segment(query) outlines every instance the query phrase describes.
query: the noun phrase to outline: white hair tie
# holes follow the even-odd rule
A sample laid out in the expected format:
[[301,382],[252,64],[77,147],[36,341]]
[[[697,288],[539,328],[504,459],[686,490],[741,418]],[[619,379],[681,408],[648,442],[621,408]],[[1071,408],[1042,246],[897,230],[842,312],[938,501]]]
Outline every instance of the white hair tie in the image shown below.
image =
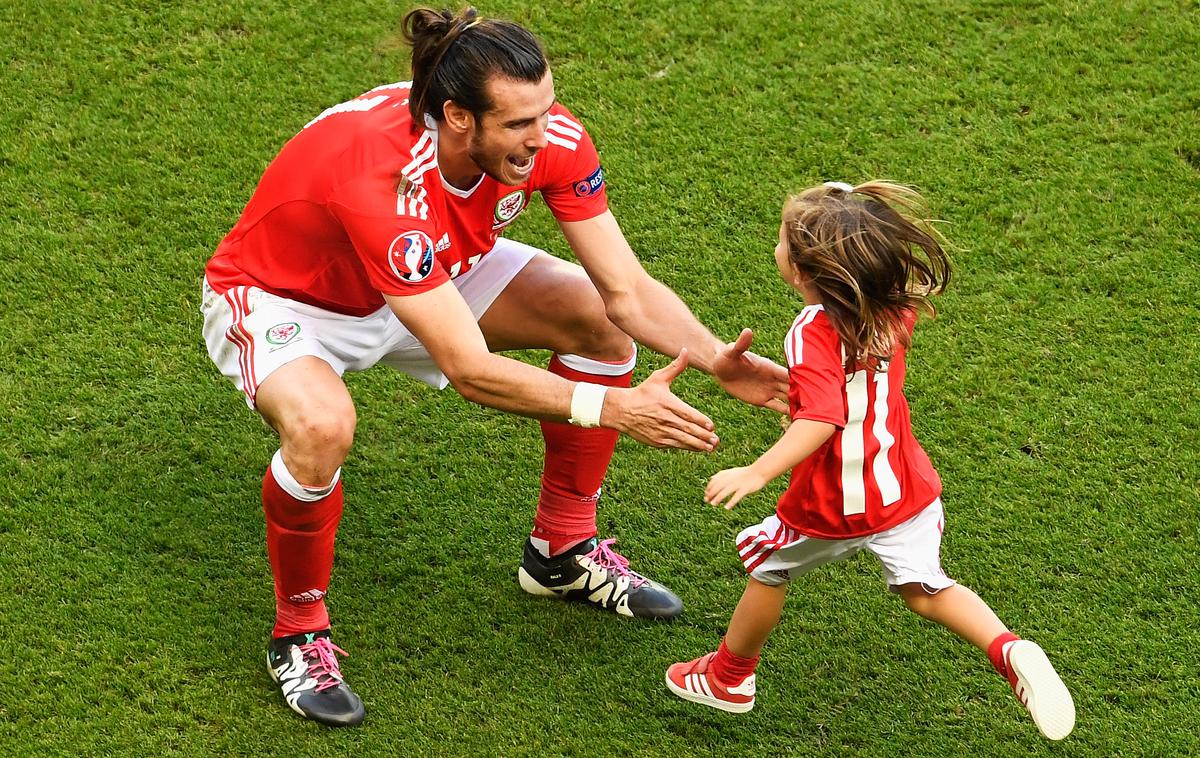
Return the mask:
[[848,194],[854,193],[855,189],[852,185],[844,182],[829,181],[824,183],[824,186],[833,189],[840,190]]

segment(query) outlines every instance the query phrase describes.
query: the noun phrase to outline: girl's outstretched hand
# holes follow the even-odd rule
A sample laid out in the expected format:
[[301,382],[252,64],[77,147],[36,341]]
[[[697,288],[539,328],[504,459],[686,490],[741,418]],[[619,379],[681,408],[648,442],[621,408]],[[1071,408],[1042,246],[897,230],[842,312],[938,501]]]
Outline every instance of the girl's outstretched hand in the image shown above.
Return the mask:
[[712,477],[705,490],[705,501],[712,505],[721,505],[725,500],[724,507],[727,511],[737,505],[743,498],[760,490],[764,487],[768,480],[755,472],[751,466],[724,469]]
[[784,414],[788,413],[788,370],[770,360],[748,351],[754,337],[751,329],[743,329],[736,340],[717,352],[713,365],[713,375],[728,393],[741,400],[756,405],[766,407]]

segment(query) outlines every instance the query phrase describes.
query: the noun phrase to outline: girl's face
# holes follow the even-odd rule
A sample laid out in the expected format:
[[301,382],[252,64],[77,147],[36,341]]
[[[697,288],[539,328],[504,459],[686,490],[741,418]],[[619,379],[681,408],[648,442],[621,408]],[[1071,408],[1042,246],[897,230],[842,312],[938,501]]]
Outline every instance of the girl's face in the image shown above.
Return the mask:
[[785,282],[794,287],[795,283],[796,275],[788,256],[788,251],[786,239],[786,225],[781,221],[778,232],[778,243],[774,250],[775,261],[780,274]]
[[808,305],[821,303],[819,293],[809,280],[804,277],[792,264],[788,254],[786,225],[781,222],[779,230],[779,240],[774,252],[776,264],[781,277],[788,285],[801,294]]

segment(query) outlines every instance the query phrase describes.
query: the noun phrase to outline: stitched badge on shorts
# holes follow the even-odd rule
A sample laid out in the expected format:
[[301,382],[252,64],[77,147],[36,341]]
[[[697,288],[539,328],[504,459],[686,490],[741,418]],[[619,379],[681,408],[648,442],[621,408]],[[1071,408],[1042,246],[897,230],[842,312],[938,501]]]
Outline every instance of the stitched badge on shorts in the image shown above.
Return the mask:
[[292,341],[300,332],[300,325],[295,322],[284,322],[271,327],[266,333],[266,338],[267,342],[273,345],[283,345]]

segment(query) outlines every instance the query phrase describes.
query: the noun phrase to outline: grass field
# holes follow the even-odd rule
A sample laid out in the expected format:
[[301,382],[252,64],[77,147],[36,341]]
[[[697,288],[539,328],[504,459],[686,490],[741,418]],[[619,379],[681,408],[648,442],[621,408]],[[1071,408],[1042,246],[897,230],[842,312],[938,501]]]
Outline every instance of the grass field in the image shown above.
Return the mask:
[[[979,653],[903,609],[865,556],[798,581],[761,669],[758,708],[737,718],[675,700],[661,684],[664,667],[715,646],[744,582],[730,538],[771,510],[782,481],[729,514],[700,503],[706,477],[763,451],[779,433],[771,413],[739,406],[699,373],[682,377],[675,390],[715,419],[724,445],[711,456],[656,451],[621,441],[599,523],[639,565],[677,590],[689,608],[678,624],[644,625],[524,596],[513,579],[536,499],[540,440],[536,423],[467,404],[382,368],[348,378],[360,417],[330,602],[349,679],[368,704],[365,726],[333,732],[293,716],[267,677],[262,653],[273,611],[257,488],[276,441],[208,362],[200,336],[198,297],[202,268],[280,145],[321,109],[408,74],[396,28],[404,6],[388,2],[12,2],[0,6],[0,632],[0,754],[16,756],[335,755],[1198,755],[1200,699],[1199,461],[1200,308],[1200,3],[1190,1],[636,2],[489,2],[480,10],[524,22],[547,44],[560,97],[589,127],[601,151],[615,213],[650,271],[677,290],[717,334],[755,327],[760,351],[781,360],[781,338],[800,305],[775,276],[771,256],[779,206],[787,191],[825,180],[889,177],[921,186],[955,244],[956,278],[937,319],[918,327],[908,389],[917,431],[946,482],[945,568],[1046,649],[1077,698],[1078,729],[1065,743],[1047,744]],[[550,215],[539,205],[510,235],[566,256]],[[666,362],[644,351],[639,376]]]

